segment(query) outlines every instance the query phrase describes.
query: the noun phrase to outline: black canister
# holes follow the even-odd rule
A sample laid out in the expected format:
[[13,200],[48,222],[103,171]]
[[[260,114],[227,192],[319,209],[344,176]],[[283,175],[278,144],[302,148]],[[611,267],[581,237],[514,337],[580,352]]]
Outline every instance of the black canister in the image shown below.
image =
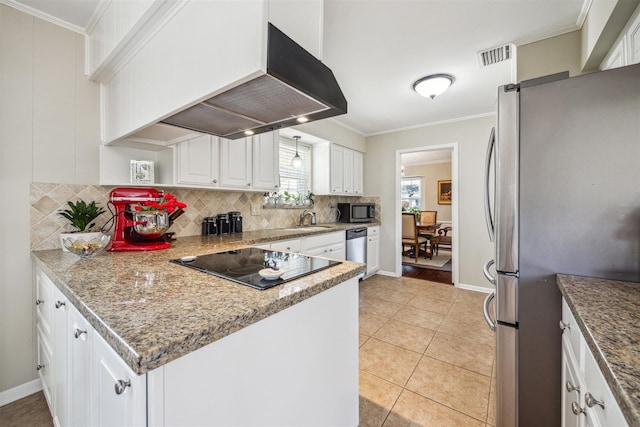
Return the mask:
[[206,217],[208,233],[208,235],[217,235],[217,226],[216,217]]
[[242,233],[242,219],[241,212],[237,211],[232,211],[228,212],[230,224],[230,233]]
[[218,214],[216,218],[217,229],[216,234],[221,235],[230,233],[230,226],[229,215],[227,214]]

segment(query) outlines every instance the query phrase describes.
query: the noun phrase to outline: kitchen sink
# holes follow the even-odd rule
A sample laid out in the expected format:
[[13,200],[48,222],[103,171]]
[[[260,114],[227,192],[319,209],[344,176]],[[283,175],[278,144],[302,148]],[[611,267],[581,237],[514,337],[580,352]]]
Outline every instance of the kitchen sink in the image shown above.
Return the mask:
[[300,227],[284,228],[285,231],[310,232],[322,230],[328,230],[332,228],[330,227],[318,226],[298,226]]

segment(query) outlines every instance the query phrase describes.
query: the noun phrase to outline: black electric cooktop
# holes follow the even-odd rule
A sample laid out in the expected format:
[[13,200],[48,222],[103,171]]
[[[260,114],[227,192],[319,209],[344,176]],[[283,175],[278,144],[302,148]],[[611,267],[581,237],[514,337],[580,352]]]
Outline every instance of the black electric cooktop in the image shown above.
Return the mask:
[[[281,252],[255,248],[244,248],[236,250],[209,254],[195,257],[191,260],[179,259],[172,259],[171,262],[258,289],[262,290],[282,284],[341,263],[342,262],[298,254]],[[284,272],[281,277],[274,280],[268,280],[259,275],[259,271],[266,268],[275,268]]]

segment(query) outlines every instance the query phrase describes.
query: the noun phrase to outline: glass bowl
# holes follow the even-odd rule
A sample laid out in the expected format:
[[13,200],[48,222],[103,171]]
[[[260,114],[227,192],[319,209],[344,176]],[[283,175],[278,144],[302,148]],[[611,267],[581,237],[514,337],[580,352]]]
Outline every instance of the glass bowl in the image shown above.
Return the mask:
[[78,239],[68,238],[63,239],[62,243],[67,250],[81,257],[85,258],[90,257],[99,252],[107,246],[112,236],[106,234],[99,238],[94,238],[87,241],[83,239],[79,238]]

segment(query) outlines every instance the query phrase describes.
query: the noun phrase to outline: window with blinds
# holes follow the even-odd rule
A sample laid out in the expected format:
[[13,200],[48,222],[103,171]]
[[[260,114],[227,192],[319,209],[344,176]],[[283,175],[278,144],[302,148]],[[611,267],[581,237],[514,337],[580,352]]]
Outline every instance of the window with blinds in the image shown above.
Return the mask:
[[298,153],[302,160],[302,167],[299,169],[294,169],[291,165],[291,161],[295,155],[296,151],[295,142],[281,139],[279,147],[279,161],[280,183],[280,193],[287,192],[300,194],[306,196],[311,189],[311,146],[303,143],[298,143]]

